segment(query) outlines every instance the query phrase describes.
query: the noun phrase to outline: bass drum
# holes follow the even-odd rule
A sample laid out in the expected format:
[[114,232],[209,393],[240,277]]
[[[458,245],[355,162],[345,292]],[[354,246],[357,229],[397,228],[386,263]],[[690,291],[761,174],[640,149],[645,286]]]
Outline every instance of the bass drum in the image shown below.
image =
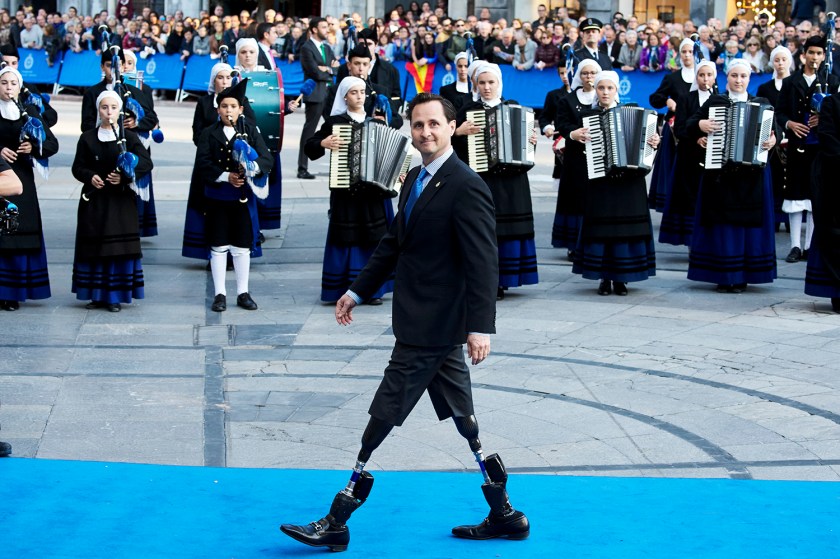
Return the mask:
[[276,152],[281,150],[283,141],[285,100],[282,76],[279,70],[275,71],[267,70],[257,70],[242,73],[240,77],[249,79],[246,91],[246,95],[255,114],[257,124],[261,134],[269,150]]

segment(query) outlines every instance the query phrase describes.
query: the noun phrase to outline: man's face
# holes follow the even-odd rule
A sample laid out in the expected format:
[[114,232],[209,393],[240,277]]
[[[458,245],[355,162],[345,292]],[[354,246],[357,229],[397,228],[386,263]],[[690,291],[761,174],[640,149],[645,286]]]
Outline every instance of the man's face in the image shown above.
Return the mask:
[[5,55],[1,58],[8,66],[14,69],[18,68],[19,59],[17,57]]
[[224,10],[223,6],[219,5],[217,5],[214,9],[214,14],[218,17],[222,17],[224,14]]
[[376,49],[376,42],[371,39],[366,39],[362,41],[368,48],[369,52],[370,52],[372,57],[375,55]]
[[583,39],[585,44],[589,46],[597,45],[597,44],[600,39],[600,30],[596,29],[588,29],[583,32]]
[[239,117],[243,111],[242,107],[236,99],[232,98],[224,98],[219,104],[218,111],[221,121],[228,125],[229,123],[238,121]]
[[455,121],[447,121],[441,101],[431,101],[415,106],[412,111],[410,124],[411,128],[412,144],[421,154],[424,161],[431,161],[451,147],[451,138],[455,130]]
[[454,32],[460,35],[464,33],[465,31],[465,22],[461,21],[459,21],[454,24]]
[[83,22],[84,27],[87,28],[91,27],[93,24],[93,20],[91,16],[85,16]]
[[806,64],[808,67],[817,70],[825,58],[825,51],[821,48],[812,46],[807,49],[805,53]]
[[367,78],[371,62],[371,59],[356,56],[358,57],[351,58],[348,63],[348,71],[351,76],[366,80]]
[[542,19],[546,17],[547,10],[546,10],[545,6],[540,5],[537,9],[538,17],[540,19]]
[[319,41],[323,41],[327,39],[329,31],[329,24],[325,21],[320,21],[316,27],[317,31],[317,36]]
[[787,39],[792,39],[796,34],[796,29],[792,26],[787,26],[784,31],[784,37]]
[[604,33],[605,39],[608,43],[612,43],[615,39],[615,31],[610,27],[606,28],[605,27]]

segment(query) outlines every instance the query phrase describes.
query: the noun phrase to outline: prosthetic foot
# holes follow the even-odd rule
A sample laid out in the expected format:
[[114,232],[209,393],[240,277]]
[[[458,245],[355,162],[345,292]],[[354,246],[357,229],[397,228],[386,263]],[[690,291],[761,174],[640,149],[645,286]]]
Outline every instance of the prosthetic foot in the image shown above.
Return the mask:
[[345,525],[352,513],[364,503],[372,489],[373,477],[370,473],[361,471],[365,464],[361,464],[361,469],[358,465],[347,487],[336,495],[333,501],[328,514],[320,520],[306,525],[299,525],[285,524],[280,526],[281,531],[299,542],[315,547],[326,547],[335,552],[346,551],[350,537],[349,528]]
[[480,524],[459,526],[452,529],[453,536],[463,538],[480,540],[503,537],[516,540],[526,539],[530,533],[530,526],[527,517],[521,512],[516,510],[511,506],[506,489],[507,474],[500,457],[496,453],[489,456],[484,460],[480,459],[480,450],[475,453],[486,482],[481,486],[484,496],[490,508],[490,513]]

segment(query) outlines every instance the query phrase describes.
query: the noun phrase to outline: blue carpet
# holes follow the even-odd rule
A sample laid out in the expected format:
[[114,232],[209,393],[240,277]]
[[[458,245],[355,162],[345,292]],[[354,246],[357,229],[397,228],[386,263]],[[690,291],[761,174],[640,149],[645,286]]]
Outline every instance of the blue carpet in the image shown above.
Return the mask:
[[[414,557],[667,558],[840,558],[840,483],[585,477],[513,475],[508,485],[514,505],[529,514],[533,535],[527,541],[461,541],[448,535],[451,525],[480,521],[487,511],[479,488],[480,474],[375,472],[376,482],[370,499],[351,519],[351,547],[342,557]],[[346,483],[347,471],[224,469],[22,459],[0,459],[0,557],[45,559],[62,558],[245,558],[318,557],[328,552],[303,546],[282,535],[277,528],[281,522],[305,523],[323,516],[335,492]]]

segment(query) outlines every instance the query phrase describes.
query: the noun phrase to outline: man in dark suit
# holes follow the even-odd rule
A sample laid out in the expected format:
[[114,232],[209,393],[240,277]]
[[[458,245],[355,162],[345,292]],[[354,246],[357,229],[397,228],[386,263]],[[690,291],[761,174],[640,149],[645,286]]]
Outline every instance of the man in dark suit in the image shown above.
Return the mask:
[[277,32],[274,23],[262,22],[257,27],[256,32],[259,50],[258,51],[258,64],[269,70],[276,70],[276,64],[274,60],[274,53],[272,48],[277,38]]
[[[376,53],[378,36],[375,29],[367,28],[358,32],[358,43],[367,47],[371,54],[371,63],[367,79],[378,86],[377,92],[386,95],[390,100],[392,108],[392,113],[396,114],[400,110],[402,103],[402,93],[399,72],[391,63],[380,58]],[[348,68],[342,66],[338,71],[336,83],[340,83],[343,78],[349,75]]]
[[617,40],[615,30],[609,25],[604,27],[603,32],[604,40],[599,45],[599,52],[607,54],[610,59],[613,69],[620,69],[621,65],[618,60],[622,44]]
[[396,273],[392,324],[396,341],[392,357],[369,410],[371,417],[365,430],[356,464],[347,487],[336,495],[327,517],[305,526],[285,524],[280,530],[302,543],[343,552],[350,541],[346,523],[352,513],[364,503],[373,485],[373,476],[363,469],[373,453],[394,427],[402,424],[426,390],[440,420],[452,417],[460,434],[467,439],[484,475],[483,492],[491,511],[479,525],[453,527],[454,536],[472,539],[506,538],[525,539],[530,529],[527,517],[510,505],[506,489],[507,474],[498,455],[484,457],[478,437],[468,370],[464,357],[463,343],[475,366],[490,354],[490,334],[495,331],[495,302],[498,267],[493,201],[489,189],[477,174],[455,156],[450,142],[455,129],[455,108],[440,96],[421,92],[408,107],[413,146],[422,154],[422,164],[408,173],[399,203],[399,212],[364,269],[336,306],[336,320],[343,325],[351,324],[353,308],[368,297],[392,274]]
[[340,66],[326,40],[329,30],[329,23],[324,18],[313,18],[309,23],[310,40],[307,40],[301,49],[301,65],[305,79],[315,80],[316,86],[313,92],[305,98],[305,121],[300,140],[301,149],[299,153],[297,177],[303,179],[315,179],[314,175],[308,172],[308,159],[302,147],[315,132],[320,118],[324,109],[324,105],[327,95],[327,85],[332,83],[334,71]]
[[578,60],[582,60],[586,58],[596,60],[599,64],[602,70],[608,70],[612,69],[612,63],[608,55],[604,52],[599,51],[599,44],[601,37],[602,24],[599,20],[592,18],[587,18],[582,23],[580,28],[582,39],[584,46],[574,52]]

